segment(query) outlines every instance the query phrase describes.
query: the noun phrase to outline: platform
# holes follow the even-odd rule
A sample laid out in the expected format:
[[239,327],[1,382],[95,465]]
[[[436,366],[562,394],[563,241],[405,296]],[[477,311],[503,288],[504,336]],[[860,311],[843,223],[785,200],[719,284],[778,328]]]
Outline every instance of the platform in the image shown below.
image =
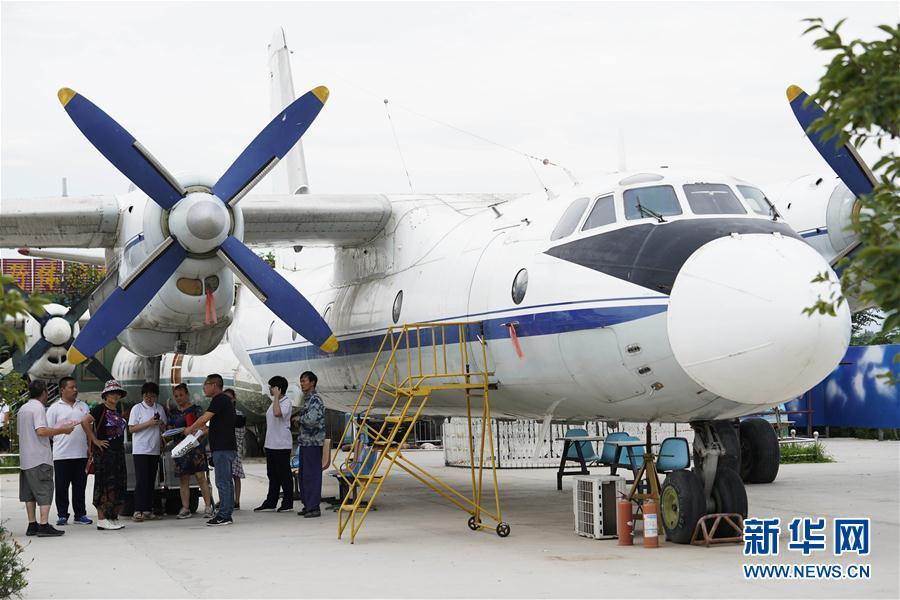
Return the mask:
[[[871,581],[744,581],[740,546],[733,545],[705,548],[662,543],[659,549],[617,546],[615,540],[597,541],[579,537],[573,531],[571,481],[567,480],[561,493],[555,490],[555,470],[544,469],[500,471],[504,515],[514,531],[507,539],[466,529],[464,515],[402,472],[390,478],[365,536],[352,546],[335,539],[336,513],[327,512],[318,520],[301,519],[294,513],[251,513],[266,492],[265,463],[246,461],[242,502],[232,527],[206,528],[201,518],[132,524],[120,533],[68,525],[62,539],[24,538],[24,507],[18,502],[16,476],[2,475],[2,517],[27,547],[26,558],[33,558],[26,598],[141,598],[407,597],[716,597],[864,597],[897,598],[900,592],[896,571],[900,533],[897,490],[900,486],[900,443],[841,439],[822,441],[838,463],[783,465],[775,484],[747,486],[752,516],[801,517],[872,516]],[[442,451],[415,451],[415,460],[463,487],[469,476],[468,470],[444,467]],[[110,568],[102,585],[84,575],[84,569],[101,562]],[[409,566],[402,579],[386,577],[388,557]],[[326,476],[324,495],[335,494],[337,485]],[[829,554],[809,562],[842,562]],[[803,562],[792,553],[777,562]],[[340,575],[352,563],[355,578]],[[650,567],[653,577],[642,577]]]

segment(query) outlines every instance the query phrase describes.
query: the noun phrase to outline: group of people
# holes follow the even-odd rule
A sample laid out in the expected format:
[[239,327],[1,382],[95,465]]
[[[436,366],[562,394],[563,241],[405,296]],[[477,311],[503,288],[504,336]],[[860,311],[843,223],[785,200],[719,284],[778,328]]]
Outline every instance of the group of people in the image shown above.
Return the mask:
[[[191,402],[187,386],[179,383],[173,390],[175,406],[166,411],[158,404],[159,387],[153,382],[143,384],[140,403],[133,405],[126,421],[120,402],[128,393],[116,380],[109,380],[101,392],[102,401],[90,409],[78,396],[77,381],[69,376],[59,380],[60,399],[47,410],[48,390],[42,380],[29,383],[29,400],[17,411],[20,456],[20,500],[25,503],[28,520],[27,536],[51,537],[65,534],[48,522],[51,504],[55,494],[58,516],[56,526],[66,525],[71,515],[75,524],[89,525],[94,522],[87,515],[84,497],[88,474],[94,473],[93,503],[97,511],[97,529],[114,531],[124,527],[117,519],[124,506],[127,481],[125,457],[125,428],[131,433],[135,479],[133,520],[139,522],[158,518],[152,510],[153,496],[165,431],[182,428],[180,439],[202,430],[206,439],[186,454],[174,460],[180,486],[181,508],[177,519],[191,518],[189,480],[194,475],[205,503],[204,515],[209,526],[230,525],[240,502],[240,481],[244,476],[242,460],[245,418],[237,411],[235,391],[224,389],[222,376],[211,373],[204,382],[204,394],[212,400],[206,410]],[[282,377],[274,377],[269,383],[274,401],[267,411],[266,451],[270,493],[259,510],[275,510],[280,487],[284,496],[279,510],[293,509],[293,488],[290,484],[291,404],[285,397],[288,382]],[[315,390],[317,377],[306,371],[299,380],[306,402],[299,416],[302,463],[316,466],[301,470],[301,499],[305,509],[297,513],[307,517],[320,517],[322,447],[324,442],[324,405]],[[207,440],[212,459],[220,503],[213,504],[208,478]],[[73,514],[68,513],[70,488]]]

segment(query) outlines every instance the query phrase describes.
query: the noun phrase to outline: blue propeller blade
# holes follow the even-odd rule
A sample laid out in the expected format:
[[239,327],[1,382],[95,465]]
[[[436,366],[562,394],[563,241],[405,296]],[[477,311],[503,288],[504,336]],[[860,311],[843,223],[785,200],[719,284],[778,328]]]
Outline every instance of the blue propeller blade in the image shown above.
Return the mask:
[[77,364],[81,363],[111,342],[122,330],[126,328],[149,302],[182,262],[186,255],[186,250],[174,240],[169,246],[137,275],[125,289],[119,287],[107,298],[99,309],[91,318],[70,347],[67,356],[70,363]]
[[177,183],[141,145],[135,145],[136,139],[112,118],[86,98],[68,88],[61,88],[58,93],[59,99],[69,116],[89,141],[124,175],[163,209],[170,209],[185,195]]
[[320,86],[300,97],[282,111],[259,133],[221,177],[212,188],[213,193],[225,203],[231,204],[237,201],[253,187],[298,141],[316,118],[328,97],[329,92],[324,86]]
[[284,322],[294,330],[326,352],[333,352],[337,349],[338,343],[331,330],[313,306],[288,282],[269,265],[233,236],[229,236],[220,246],[220,250],[240,278],[260,292],[265,305]]
[[805,103],[808,96],[801,88],[791,85],[787,91],[788,100],[796,118],[809,139],[816,149],[838,176],[847,186],[855,196],[859,197],[872,191],[874,184],[861,160],[849,144],[835,147],[837,134],[828,129],[818,131],[814,133],[809,133],[809,128],[814,121],[825,115],[823,110],[816,102]]

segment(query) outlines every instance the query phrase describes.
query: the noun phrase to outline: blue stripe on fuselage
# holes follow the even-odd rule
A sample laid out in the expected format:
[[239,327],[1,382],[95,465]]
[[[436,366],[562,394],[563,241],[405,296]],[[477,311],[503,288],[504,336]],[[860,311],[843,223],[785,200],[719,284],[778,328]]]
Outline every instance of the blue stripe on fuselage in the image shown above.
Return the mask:
[[[665,304],[577,309],[528,314],[512,315],[482,321],[485,340],[510,338],[508,323],[515,322],[517,337],[539,336],[600,328],[655,315],[668,310]],[[250,350],[250,357],[253,365],[272,364],[310,360],[332,356],[346,356],[378,352],[387,330],[382,330],[374,335],[340,340],[340,345],[336,354],[330,355],[307,342],[294,346],[270,350]],[[411,348],[432,345],[431,330],[422,328],[417,339],[411,333],[409,343]],[[444,343],[452,344],[460,342],[458,327],[451,326],[444,328]],[[466,341],[475,341],[481,334],[481,324],[466,325]],[[435,333],[440,343],[442,334],[437,329]]]

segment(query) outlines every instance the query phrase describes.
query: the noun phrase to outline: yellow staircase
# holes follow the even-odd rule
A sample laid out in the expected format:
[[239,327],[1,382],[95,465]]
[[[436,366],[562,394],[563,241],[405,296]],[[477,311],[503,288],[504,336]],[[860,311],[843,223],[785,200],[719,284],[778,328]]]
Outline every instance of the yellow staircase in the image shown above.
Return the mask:
[[[482,323],[446,322],[405,325],[389,328],[376,355],[341,438],[346,439],[351,428],[356,428],[350,450],[341,460],[336,452],[333,464],[348,490],[339,509],[338,538],[342,537],[349,524],[352,544],[386,479],[395,465],[470,515],[468,526],[474,530],[487,530],[481,519],[486,518],[496,523],[495,531],[502,537],[509,535],[510,527],[502,519],[495,464],[493,437],[490,425],[489,386],[486,351]],[[401,451],[430,398],[436,392],[447,392],[458,396],[465,406],[469,428],[471,496],[465,495],[414,463]],[[485,462],[491,470],[494,510],[489,510],[482,505]],[[477,440],[472,427],[473,409],[479,409],[483,425]]]

